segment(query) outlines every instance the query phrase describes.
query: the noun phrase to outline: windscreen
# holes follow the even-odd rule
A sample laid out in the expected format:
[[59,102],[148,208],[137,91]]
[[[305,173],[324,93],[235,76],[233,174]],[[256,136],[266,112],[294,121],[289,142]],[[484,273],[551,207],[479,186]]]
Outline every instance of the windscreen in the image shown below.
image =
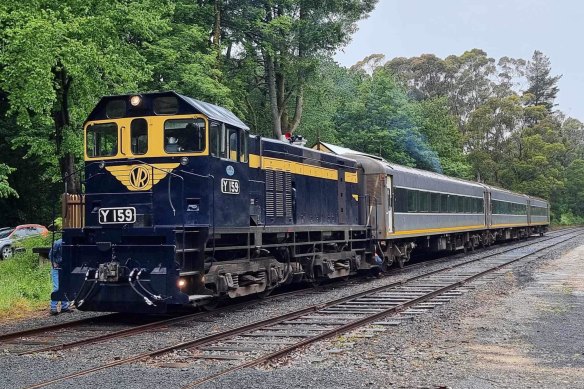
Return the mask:
[[102,124],[94,124],[87,127],[86,144],[87,155],[90,157],[103,157],[116,155],[118,150],[118,128],[116,123],[104,123]]
[[205,121],[202,119],[178,119],[174,120],[167,120],[164,125],[164,146],[167,153],[201,152],[205,150],[206,144]]

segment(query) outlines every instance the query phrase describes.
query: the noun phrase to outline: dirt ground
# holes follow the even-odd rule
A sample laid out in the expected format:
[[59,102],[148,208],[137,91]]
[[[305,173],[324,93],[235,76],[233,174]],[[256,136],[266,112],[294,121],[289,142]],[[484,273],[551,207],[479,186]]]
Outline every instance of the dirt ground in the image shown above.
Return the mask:
[[[584,246],[579,246],[561,256],[551,257],[538,268],[520,267],[508,272],[493,285],[478,289],[470,295],[411,326],[405,325],[395,333],[388,331],[374,341],[373,351],[381,351],[386,363],[379,368],[391,368],[387,372],[392,381],[386,382],[388,387],[400,387],[509,388],[584,388]],[[368,351],[370,347],[362,345],[353,350],[353,357]],[[390,354],[379,349],[392,343],[397,345]],[[397,374],[391,374],[397,369],[402,370]]]
[[[357,333],[348,334],[329,341],[320,343],[278,362],[249,374],[249,379],[265,383],[264,387],[279,387],[267,383],[288,382],[287,387],[338,388],[368,387],[379,388],[584,388],[584,247],[581,241],[562,252],[552,252],[537,260],[517,265],[496,279],[440,307],[430,314],[421,315],[411,323],[382,330],[373,338],[359,338]],[[215,387],[226,388],[238,383],[227,379],[214,383]],[[308,385],[303,377],[318,377]]]

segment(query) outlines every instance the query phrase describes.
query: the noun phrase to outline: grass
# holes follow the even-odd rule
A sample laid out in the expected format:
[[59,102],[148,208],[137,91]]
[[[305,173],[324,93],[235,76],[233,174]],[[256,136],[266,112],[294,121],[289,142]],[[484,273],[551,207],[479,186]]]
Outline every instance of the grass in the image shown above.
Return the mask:
[[45,238],[40,237],[28,239],[19,243],[18,247],[25,247],[25,253],[18,253],[9,259],[0,261],[0,320],[16,318],[28,315],[32,312],[44,308],[48,309],[52,287],[50,272],[51,267],[50,263],[39,264],[39,256],[31,251],[33,247],[51,247],[51,235]]

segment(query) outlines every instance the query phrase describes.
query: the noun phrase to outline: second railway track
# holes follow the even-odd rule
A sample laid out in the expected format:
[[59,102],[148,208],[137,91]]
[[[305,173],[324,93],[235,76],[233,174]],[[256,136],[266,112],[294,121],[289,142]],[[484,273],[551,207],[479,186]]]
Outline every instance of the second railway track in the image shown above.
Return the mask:
[[[0,335],[0,345],[6,351],[14,354],[23,355],[44,352],[64,350],[76,347],[87,346],[115,339],[137,335],[146,332],[165,328],[169,326],[183,323],[226,311],[233,311],[257,303],[257,301],[245,301],[227,306],[212,312],[198,312],[171,317],[167,316],[157,316],[138,319],[127,315],[117,314],[110,314],[59,323]],[[320,289],[309,288],[276,294],[270,298],[283,298],[300,295],[304,293],[318,293]],[[422,267],[451,260],[449,257],[441,257],[435,260],[408,265],[406,270]],[[565,234],[569,229],[559,231],[551,233],[547,240],[558,234]],[[494,254],[488,250],[481,254],[488,257]],[[513,247],[502,250],[513,250],[518,247],[515,241]],[[521,247],[532,244],[528,243],[520,243]],[[321,290],[326,293],[328,286]],[[393,274],[401,272],[398,268]],[[335,287],[334,283],[329,286]]]
[[211,335],[122,359],[29,386],[29,388],[38,388],[90,374],[111,367],[143,361],[155,362],[158,358],[170,356],[192,363],[203,363],[207,360],[214,361],[207,371],[200,370],[201,376],[184,387],[191,388],[236,370],[257,365],[286,354],[308,344],[372,323],[384,324],[384,317],[409,310],[422,310],[442,303],[445,297],[461,293],[455,290],[467,283],[494,272],[512,263],[582,234],[581,229],[566,233],[561,231],[555,236],[534,241],[496,253],[488,253],[476,259],[456,264],[402,281],[372,289],[339,299]]

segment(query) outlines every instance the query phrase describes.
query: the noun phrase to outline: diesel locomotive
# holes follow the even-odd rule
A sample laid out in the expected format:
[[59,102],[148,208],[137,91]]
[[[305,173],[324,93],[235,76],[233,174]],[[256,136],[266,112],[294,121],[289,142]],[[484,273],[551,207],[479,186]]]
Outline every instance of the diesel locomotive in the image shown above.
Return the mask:
[[270,139],[250,134],[249,128],[229,110],[172,92],[103,97],[84,123],[85,152],[83,221],[80,227],[63,229],[63,258],[59,289],[52,299],[68,298],[81,310],[158,313],[183,305],[208,306],[220,300],[253,294],[266,295],[279,286],[296,282],[320,282],[328,279],[345,278],[358,272],[380,272],[395,262],[401,265],[409,260],[412,251],[471,250],[478,246],[545,232],[550,220],[547,201],[473,182],[392,164],[380,158],[321,142],[311,149],[282,140]]

